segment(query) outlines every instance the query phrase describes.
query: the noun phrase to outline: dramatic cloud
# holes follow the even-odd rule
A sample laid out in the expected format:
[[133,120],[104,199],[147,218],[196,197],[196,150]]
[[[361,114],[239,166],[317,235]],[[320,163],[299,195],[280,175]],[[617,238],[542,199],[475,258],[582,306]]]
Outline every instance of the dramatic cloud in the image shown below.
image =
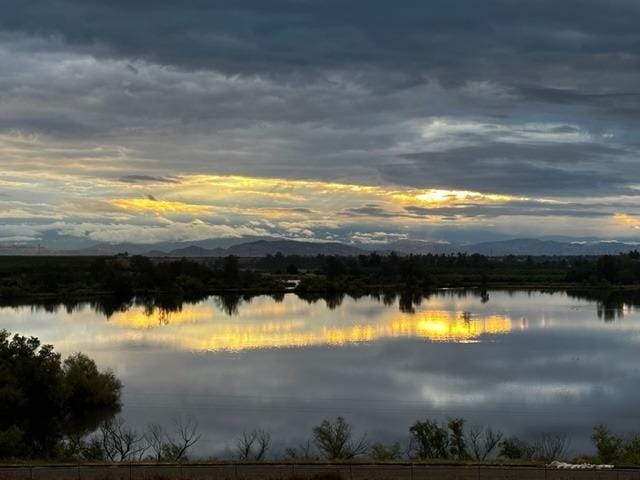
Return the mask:
[[394,6],[389,1],[252,0],[203,2],[37,1],[0,0],[0,239],[17,242],[66,235],[104,241],[186,239],[214,236],[263,235],[373,243],[396,238],[452,238],[451,228],[466,232],[469,240],[495,235],[559,235],[636,238],[640,210],[637,130],[640,126],[640,4],[631,1],[551,0],[409,1]]

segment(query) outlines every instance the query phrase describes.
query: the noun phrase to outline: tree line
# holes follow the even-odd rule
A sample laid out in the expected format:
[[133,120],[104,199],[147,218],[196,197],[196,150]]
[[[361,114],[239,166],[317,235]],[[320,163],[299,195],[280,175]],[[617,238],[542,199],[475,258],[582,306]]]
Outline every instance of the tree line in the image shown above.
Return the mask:
[[283,282],[276,277],[250,269],[241,268],[237,257],[231,256],[205,262],[200,262],[186,259],[172,260],[155,260],[142,256],[119,255],[110,257],[0,257],[0,298],[11,299],[36,295],[48,295],[60,298],[108,294],[120,299],[129,299],[136,295],[166,293],[186,299],[199,298],[212,291],[237,290],[269,291],[284,290]]
[[[410,461],[448,461],[456,463],[493,461],[510,461],[536,463],[570,459],[577,462],[640,464],[640,436],[625,438],[614,434],[602,425],[594,426],[591,439],[596,451],[595,455],[569,458],[570,441],[566,435],[543,433],[530,440],[505,435],[500,431],[487,426],[468,426],[464,418],[450,418],[442,422],[432,419],[416,421],[409,429],[409,436],[406,442],[371,442],[366,434],[357,435],[352,426],[343,416],[325,420],[311,428],[310,438],[296,447],[288,447],[273,454],[272,436],[267,430],[257,429],[242,432],[231,446],[229,455],[236,460],[246,462],[260,462],[268,460],[308,462],[366,460],[379,462]],[[172,428],[167,429],[157,424],[149,424],[145,430],[137,430],[118,417],[103,423],[98,430],[86,437],[66,441],[60,457],[66,460],[122,462],[142,461],[151,462],[180,462],[189,460],[192,449],[201,439],[197,422],[189,417],[174,420]]]
[[187,298],[221,291],[267,292],[286,291],[288,280],[294,277],[301,281],[296,289],[300,294],[329,293],[358,293],[381,287],[420,291],[438,287],[521,285],[632,285],[640,283],[640,253],[634,251],[627,254],[597,257],[525,257],[521,256],[487,257],[478,254],[436,255],[381,255],[374,253],[350,257],[317,255],[313,257],[270,255],[260,258],[240,258],[233,256],[209,259],[154,259],[142,256],[119,255],[111,257],[0,257],[0,298],[8,299],[32,295],[54,295],[59,297],[98,294],[110,294],[122,298],[143,294],[167,292]]

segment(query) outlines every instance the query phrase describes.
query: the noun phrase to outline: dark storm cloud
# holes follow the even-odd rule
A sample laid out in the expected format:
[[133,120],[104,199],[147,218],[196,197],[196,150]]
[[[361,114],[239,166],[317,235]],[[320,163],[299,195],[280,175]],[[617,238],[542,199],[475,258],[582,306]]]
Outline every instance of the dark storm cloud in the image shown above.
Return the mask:
[[160,176],[142,175],[126,175],[118,179],[121,181],[127,183],[178,183],[178,180],[173,178]]
[[[600,63],[613,61],[627,71],[637,67],[632,58],[621,64],[620,54],[637,55],[640,38],[637,23],[640,7],[636,2],[622,0],[607,2],[570,0],[559,3],[551,0],[436,1],[427,3],[416,0],[408,0],[392,6],[385,0],[323,1],[278,0],[267,2],[257,0],[176,2],[171,0],[145,1],[86,1],[66,0],[25,2],[17,0],[2,0],[0,27],[6,30],[41,36],[58,35],[71,44],[126,57],[196,68],[213,67],[231,72],[282,71],[294,67],[351,65],[355,63],[404,65],[408,71],[419,72],[425,67],[439,72],[440,76],[456,83],[468,78],[486,78],[492,71],[507,77],[534,73],[536,64],[553,64],[588,70]],[[515,73],[512,66],[529,64],[526,72]]]
[[514,86],[514,92],[524,99],[552,103],[568,104],[575,103],[605,104],[619,103],[623,102],[627,104],[631,102],[637,105],[640,98],[640,92],[592,93],[583,92],[573,89],[563,89],[539,86],[521,85],[519,86]]
[[371,204],[360,207],[349,208],[340,213],[344,215],[355,216],[368,216],[384,218],[394,217],[397,216],[397,213],[388,211],[383,207]]
[[610,212],[589,210],[584,210],[582,206],[572,209],[568,209],[564,206],[560,208],[556,206],[544,208],[523,208],[523,205],[515,201],[512,205],[510,202],[505,205],[479,205],[455,207],[428,208],[417,206],[409,206],[405,207],[406,212],[418,216],[457,216],[472,217],[525,216],[534,216],[538,217],[553,216],[587,218],[595,218],[612,216]]
[[[632,193],[625,188],[628,182],[640,181],[640,177],[634,160],[624,148],[589,142],[573,143],[510,143],[487,141],[481,144],[454,148],[444,151],[415,153],[402,156],[405,163],[394,163],[380,168],[383,175],[390,180],[401,184],[420,185],[427,181],[435,187],[519,194],[574,195],[585,191],[615,193]],[[617,166],[613,169],[609,167],[613,164]]]

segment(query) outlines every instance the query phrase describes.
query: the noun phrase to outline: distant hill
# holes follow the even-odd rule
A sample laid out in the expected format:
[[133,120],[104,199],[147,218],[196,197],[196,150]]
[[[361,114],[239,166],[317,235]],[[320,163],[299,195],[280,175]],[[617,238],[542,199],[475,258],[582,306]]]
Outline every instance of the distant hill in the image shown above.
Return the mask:
[[574,256],[607,255],[625,253],[635,249],[640,249],[640,245],[633,243],[611,242],[563,242],[550,240],[528,239],[513,239],[507,240],[464,245],[460,244],[407,240],[398,241],[386,245],[378,251],[388,252],[393,251],[400,254],[453,254],[457,253],[478,254],[489,256],[522,255],[539,256]]
[[365,250],[339,243],[333,242],[329,243],[286,240],[257,240],[259,241],[247,242],[233,245],[228,248],[219,248],[209,249],[193,245],[187,247],[175,249],[167,252],[157,250],[153,250],[143,253],[148,256],[185,257],[219,257],[229,255],[234,255],[240,257],[262,257],[270,254],[274,255],[278,253],[285,255],[315,256],[320,254],[348,256],[366,254]]
[[376,251],[383,252],[395,252],[399,254],[449,254],[459,252],[461,247],[455,244],[441,242],[437,242],[414,240],[400,240],[385,245],[381,245]]
[[70,250],[46,248],[31,244],[0,244],[0,255],[104,255],[108,256],[126,252],[130,255],[144,255],[152,257],[219,257],[229,255],[235,255],[241,257],[259,257],[281,253],[285,255],[313,256],[321,254],[326,255],[355,256],[376,251],[383,255],[395,252],[401,255],[418,254],[439,254],[474,253],[490,256],[520,255],[541,256],[592,256],[625,253],[636,249],[640,250],[640,244],[609,241],[576,242],[555,240],[526,239],[516,239],[468,244],[413,240],[401,240],[386,244],[366,245],[353,245],[336,242],[316,242],[267,238],[246,237],[242,238],[209,239],[192,242],[167,242],[152,244],[121,243],[117,244],[98,243],[89,247]]
[[22,255],[26,256],[39,255],[51,255],[56,253],[50,250],[31,244],[14,244],[10,243],[4,244],[0,243],[0,255]]
[[260,240],[230,247],[226,250],[226,254],[234,255],[242,257],[261,257],[270,254],[274,255],[279,252],[285,255],[314,256],[319,254],[328,255],[352,256],[369,253],[366,250],[352,246],[335,242],[310,242],[287,240]]
[[581,243],[563,242],[533,239],[515,239],[503,241],[481,243],[467,246],[461,246],[459,250],[468,253],[476,253],[488,256],[521,255],[542,256],[566,256],[589,255],[601,255],[625,253],[635,249],[639,248],[639,244],[630,244],[618,242],[599,242]]
[[[191,246],[172,250],[165,256],[180,257],[217,257],[227,255],[226,250],[222,248],[208,249],[202,247],[196,246]],[[152,256],[149,252],[147,255]]]

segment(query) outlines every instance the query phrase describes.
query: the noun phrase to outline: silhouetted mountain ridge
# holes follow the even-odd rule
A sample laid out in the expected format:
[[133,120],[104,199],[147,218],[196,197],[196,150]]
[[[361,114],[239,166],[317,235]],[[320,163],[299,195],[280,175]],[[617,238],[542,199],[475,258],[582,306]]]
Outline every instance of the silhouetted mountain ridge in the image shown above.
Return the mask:
[[302,256],[329,255],[354,256],[375,251],[385,255],[394,252],[401,255],[418,254],[481,254],[487,256],[521,255],[540,256],[568,256],[611,255],[628,252],[640,248],[640,243],[609,241],[571,242],[567,241],[532,239],[516,239],[466,244],[449,243],[440,241],[401,240],[385,244],[349,244],[337,242],[323,242],[265,238],[210,239],[193,242],[170,242],[151,244],[122,243],[118,244],[96,244],[90,247],[75,250],[39,249],[32,245],[8,245],[0,246],[0,255],[34,255],[38,254],[59,255],[113,255],[126,252],[130,255],[144,255],[154,257],[220,257],[228,255],[235,255],[241,257],[260,257],[277,254]]
[[626,243],[613,241],[609,242],[602,241],[596,242],[563,242],[551,240],[529,239],[513,239],[490,242],[484,242],[468,245],[434,242],[412,241],[399,241],[387,245],[386,249],[406,254],[452,254],[457,253],[478,254],[489,256],[521,255],[540,256],[577,256],[600,255],[611,255],[628,252],[632,250],[640,248],[638,243]]

